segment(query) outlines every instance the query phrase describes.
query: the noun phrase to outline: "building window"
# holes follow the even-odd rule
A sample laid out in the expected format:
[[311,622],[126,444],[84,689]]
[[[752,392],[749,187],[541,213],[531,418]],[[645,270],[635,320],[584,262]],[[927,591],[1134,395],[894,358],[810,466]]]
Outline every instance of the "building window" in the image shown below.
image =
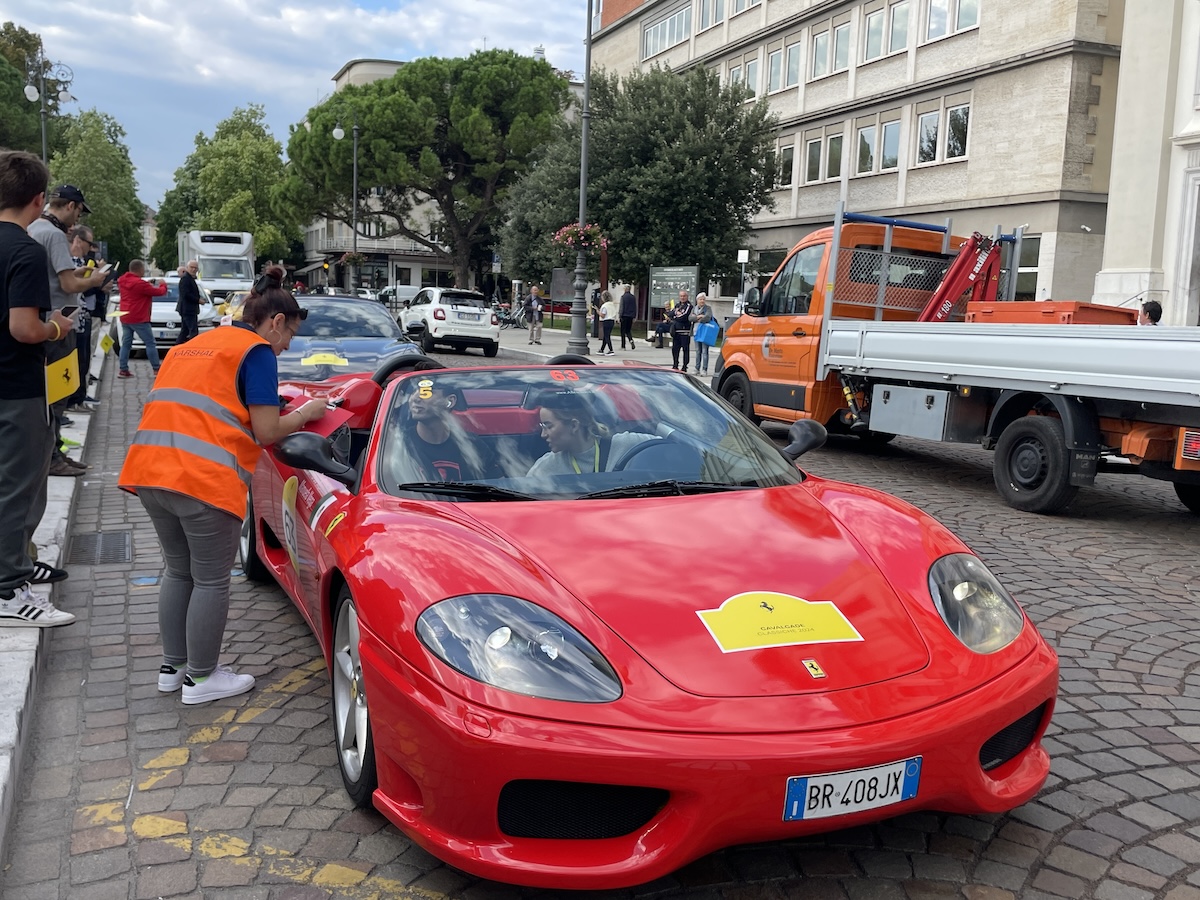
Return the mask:
[[886,11],[882,9],[867,14],[865,18],[864,31],[864,60],[868,61],[882,56],[884,51],[884,30]]
[[889,54],[904,49],[907,45],[907,37],[909,13],[909,0],[903,0],[892,5],[889,11],[890,16],[888,50]]
[[737,14],[759,4],[762,0],[733,0],[733,14]]
[[724,0],[699,0],[700,9],[699,20],[699,26],[700,30],[704,30],[723,21],[724,17]]
[[849,67],[850,25],[847,23],[833,28],[833,72],[845,70]]
[[831,179],[841,178],[841,172],[843,145],[843,135],[839,134],[827,137],[826,168],[826,178]]
[[926,40],[930,41],[974,27],[978,26],[979,0],[929,0],[927,25],[926,26]]
[[855,163],[854,173],[859,176],[894,170],[899,167],[900,125],[897,110],[880,114],[873,122],[870,118],[858,120]]
[[856,174],[869,174],[874,171],[875,157],[875,146],[876,130],[875,125],[858,128]]
[[828,30],[813,36],[812,78],[814,79],[822,77],[829,73],[828,64],[830,37]]
[[790,87],[798,84],[800,79],[801,65],[801,43],[794,43],[786,48],[786,86]]
[[900,121],[883,122],[881,135],[880,160],[880,171],[897,169],[899,162],[898,156],[900,139]]
[[643,39],[643,59],[649,59],[689,39],[691,30],[691,7],[689,6],[646,28]]
[[793,182],[794,154],[794,146],[787,146],[781,148],[779,152],[777,176],[777,186],[782,187],[790,186]]
[[732,66],[729,71],[729,85],[738,85],[742,83],[742,69],[740,65]]
[[1023,236],[1021,243],[1021,250],[1017,270],[1016,292],[1015,299],[1020,300],[1035,300],[1040,252],[1040,236]]
[[783,50],[776,50],[769,53],[768,58],[768,92],[774,92],[783,88]]
[[916,141],[916,161],[918,165],[966,158],[968,151],[970,108],[969,104],[958,104],[941,109],[922,112],[917,116]]
[[758,75],[758,59],[750,59],[745,61],[745,74],[746,86],[753,96],[757,96],[760,90]]
[[806,159],[805,182],[816,182],[821,180],[822,142],[820,138],[806,142]]

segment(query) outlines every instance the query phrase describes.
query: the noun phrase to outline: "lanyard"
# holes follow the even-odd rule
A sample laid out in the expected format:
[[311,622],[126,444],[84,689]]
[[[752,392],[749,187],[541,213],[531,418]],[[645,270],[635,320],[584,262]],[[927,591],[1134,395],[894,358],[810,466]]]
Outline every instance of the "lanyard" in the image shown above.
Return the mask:
[[[600,452],[599,441],[594,442],[594,466],[593,471],[598,473],[600,462]],[[578,474],[582,474],[582,473],[574,454],[571,454],[571,463],[575,473]]]

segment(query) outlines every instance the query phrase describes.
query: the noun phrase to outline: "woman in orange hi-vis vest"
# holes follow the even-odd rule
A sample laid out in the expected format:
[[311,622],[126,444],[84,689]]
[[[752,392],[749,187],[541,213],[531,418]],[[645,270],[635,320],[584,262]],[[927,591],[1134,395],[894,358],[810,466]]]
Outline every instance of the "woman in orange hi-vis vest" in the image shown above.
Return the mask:
[[212,329],[171,350],[159,370],[119,478],[119,486],[138,495],[155,528],[167,564],[159,594],[159,622],[164,654],[157,689],[169,693],[182,687],[183,704],[197,704],[248,692],[254,687],[254,677],[217,664],[227,618],[231,578],[250,481],[262,449],[325,413],[325,400],[314,400],[285,415],[280,416],[276,357],[286,349],[307,313],[281,284],[283,268],[269,267],[246,301],[241,322]]

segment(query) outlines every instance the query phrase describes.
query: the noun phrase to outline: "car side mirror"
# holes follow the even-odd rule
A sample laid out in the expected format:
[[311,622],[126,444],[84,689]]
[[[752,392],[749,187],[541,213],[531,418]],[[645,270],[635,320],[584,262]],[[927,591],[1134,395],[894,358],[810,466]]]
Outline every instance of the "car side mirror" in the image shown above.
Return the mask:
[[781,449],[781,453],[788,459],[793,462],[805,453],[818,448],[824,444],[827,437],[827,430],[823,425],[813,419],[801,419],[791,424],[788,431],[789,442],[787,446]]
[[281,461],[294,468],[315,471],[326,475],[348,486],[355,484],[358,479],[358,473],[354,468],[337,460],[334,455],[332,440],[315,433],[299,431],[280,439],[274,446],[273,453]]
[[744,299],[743,310],[745,314],[756,317],[761,315],[762,303],[762,295],[759,289],[756,287],[747,291]]

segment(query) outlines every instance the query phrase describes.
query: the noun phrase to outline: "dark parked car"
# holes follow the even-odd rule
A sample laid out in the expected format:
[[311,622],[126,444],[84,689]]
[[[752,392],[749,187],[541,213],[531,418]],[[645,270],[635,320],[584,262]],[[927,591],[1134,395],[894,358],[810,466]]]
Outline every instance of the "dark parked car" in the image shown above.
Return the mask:
[[278,358],[279,378],[320,382],[335,375],[373,371],[384,361],[402,355],[419,352],[418,347],[407,337],[382,304],[377,301],[348,296],[307,294],[297,299],[308,314],[286,352]]

